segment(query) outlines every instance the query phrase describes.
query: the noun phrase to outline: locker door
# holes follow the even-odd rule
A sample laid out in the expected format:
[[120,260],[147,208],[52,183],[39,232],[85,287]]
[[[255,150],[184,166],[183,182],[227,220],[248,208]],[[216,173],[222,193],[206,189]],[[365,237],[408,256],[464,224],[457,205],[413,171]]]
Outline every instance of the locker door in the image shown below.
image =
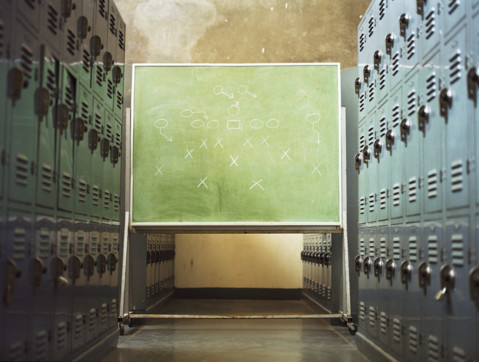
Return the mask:
[[61,56],[61,50],[63,34],[62,26],[64,23],[66,17],[71,10],[72,5],[68,6],[63,0],[48,0],[46,1],[42,1],[40,8],[40,36],[44,44],[51,49],[53,54],[58,58]]
[[390,92],[395,92],[397,87],[400,85],[404,78],[404,69],[401,65],[403,61],[402,59],[405,55],[401,53],[404,46],[404,39],[400,34],[400,30],[399,25],[400,15],[404,13],[404,1],[400,0],[390,0],[388,3],[388,22],[387,33],[384,37],[384,40],[386,49],[386,53],[390,58],[390,70],[389,74],[390,78]]
[[116,119],[115,126],[114,141],[112,146],[110,150],[110,161],[113,167],[112,174],[113,181],[112,182],[112,190],[111,190],[113,199],[112,212],[111,217],[113,221],[120,221],[121,195],[121,176],[122,154],[121,150],[122,148],[122,124],[120,119]]
[[468,5],[468,1],[460,0],[449,0],[444,3],[443,22],[444,34],[446,37],[456,30],[459,25],[465,20],[466,16],[466,12]]
[[400,66],[404,68],[404,75],[407,79],[412,72],[414,72],[419,60],[420,46],[420,35],[418,34],[421,30],[420,25],[420,18],[417,13],[416,2],[410,1],[403,1],[403,8],[399,16],[399,34],[402,39],[403,48],[402,51],[402,60]]
[[388,70],[390,62],[390,58],[385,51],[386,49],[384,40],[388,32],[388,25],[387,0],[379,0],[377,3],[377,21],[374,48],[372,56],[374,68],[377,73],[376,78],[376,98],[378,102],[382,102],[389,92],[389,83]]
[[422,209],[422,194],[423,187],[421,187],[421,144],[420,133],[418,132],[417,119],[419,84],[419,76],[416,72],[408,81],[403,84],[403,93],[402,97],[404,114],[401,123],[401,139],[404,145],[404,173],[403,182],[405,186],[406,193],[405,202],[407,216],[416,216],[420,214]]
[[378,232],[379,244],[377,245],[378,249],[378,254],[373,263],[374,276],[377,280],[378,299],[377,306],[378,339],[387,346],[389,341],[389,330],[388,326],[389,310],[389,298],[386,296],[389,291],[390,282],[386,277],[386,260],[390,257],[389,244],[389,227],[383,226],[378,228]]
[[421,26],[423,34],[421,38],[421,59],[423,64],[429,59],[430,59],[433,53],[440,49],[442,20],[442,15],[440,10],[441,2],[440,0],[430,0],[428,1],[422,1],[419,14],[422,18],[422,24]]
[[[8,86],[9,92],[7,102],[7,116],[10,120],[10,131],[8,136],[9,144],[9,165],[10,169],[8,194],[10,200],[30,204],[34,201],[35,179],[36,143],[37,136],[38,116],[35,104],[36,95],[39,85],[37,74],[40,57],[40,47],[39,42],[35,35],[29,32],[21,22],[17,20],[13,27],[14,42],[12,46],[12,55],[16,61],[11,64],[8,77]],[[36,2],[32,2],[36,7]]]
[[368,158],[366,173],[368,178],[367,183],[368,186],[366,195],[367,199],[367,220],[369,224],[377,222],[378,212],[378,204],[377,200],[378,196],[378,161],[374,157],[374,145],[376,138],[377,130],[376,113],[368,116],[366,121],[367,133],[367,151],[363,150],[363,159],[365,163]]
[[56,126],[55,117],[57,113],[57,94],[60,84],[60,68],[59,59],[54,57],[50,49],[42,44],[41,51],[41,61],[40,66],[41,82],[39,90],[39,102],[42,104],[40,113],[38,116],[38,144],[36,164],[38,168],[37,172],[36,193],[36,204],[50,209],[54,209],[56,205],[57,185],[55,181],[57,172],[56,165]]
[[364,15],[358,27],[358,65],[360,66],[364,66],[368,61],[369,56],[368,47],[366,47],[370,44],[367,42],[368,35],[367,37],[367,17],[365,16]]
[[355,157],[355,161],[356,167],[358,174],[358,198],[359,202],[358,207],[358,224],[361,225],[367,223],[367,215],[366,208],[367,202],[368,178],[367,167],[365,163],[363,158],[364,150],[368,148],[366,144],[367,132],[366,122],[364,122],[358,126],[358,135],[359,139],[358,141],[359,147],[358,152]]
[[[115,87],[115,91],[114,108],[115,114],[122,123],[123,121],[124,85],[125,61],[125,46],[126,26],[120,14],[118,14],[119,18],[117,18],[117,45],[115,65],[112,70],[111,74],[113,83]],[[109,40],[109,44],[111,43]]]
[[40,24],[41,4],[41,0],[19,0],[13,2],[16,8],[15,11],[15,15],[17,19],[21,20],[22,23],[28,27],[28,29],[36,34],[38,34]]
[[104,165],[101,146],[103,141],[102,137],[104,124],[105,114],[104,106],[99,99],[95,98],[93,100],[93,111],[91,119],[91,123],[88,128],[89,132],[88,136],[89,140],[89,145],[91,154],[90,158],[91,172],[90,178],[91,186],[92,200],[90,214],[97,217],[102,217],[102,204],[103,163]]
[[111,220],[114,215],[113,205],[113,197],[114,193],[113,190],[115,181],[114,178],[116,175],[111,160],[112,154],[110,153],[114,144],[116,125],[116,121],[112,113],[105,111],[105,120],[103,130],[104,130],[100,144],[100,151],[103,162],[102,189],[103,190],[102,211],[103,217]]
[[81,8],[81,17],[79,23],[83,25],[77,29],[81,30],[80,38],[82,39],[79,50],[81,54],[81,67],[79,67],[79,83],[88,88],[90,88],[92,79],[92,54],[91,50],[92,40],[94,36],[94,19],[96,11],[96,5],[95,1],[82,1]]
[[466,207],[469,203],[469,163],[468,154],[473,125],[468,121],[468,117],[472,115],[471,104],[468,100],[466,91],[467,87],[466,50],[466,38],[465,27],[463,27],[446,42],[443,62],[445,85],[439,96],[439,107],[443,122],[445,122],[447,183],[446,190],[446,206],[448,210]]
[[99,312],[100,303],[102,294],[102,288],[100,287],[101,277],[104,274],[103,269],[106,265],[102,262],[101,245],[101,232],[100,225],[96,223],[90,223],[89,226],[90,238],[89,253],[94,261],[94,270],[87,283],[87,298],[86,302],[87,306],[86,314],[87,328],[87,342],[97,337],[98,333],[98,320],[97,316]]
[[378,186],[377,190],[378,196],[377,209],[378,207],[378,221],[384,221],[389,219],[389,195],[390,191],[389,188],[390,181],[389,179],[390,175],[388,162],[390,159],[388,151],[386,149],[386,135],[388,130],[387,115],[387,102],[378,109],[377,116],[378,122],[379,122],[376,134],[376,139],[373,146],[374,157],[377,161],[378,175]]
[[81,69],[82,65],[82,50],[86,43],[89,32],[89,28],[92,24],[88,22],[88,18],[82,16],[82,2],[63,2],[62,12],[63,30],[60,41],[61,51],[61,58],[68,69],[77,79],[80,82]]
[[119,271],[120,249],[120,230],[119,226],[113,226],[111,232],[111,248],[110,253],[108,257],[108,269],[110,276],[109,301],[110,306],[109,313],[109,328],[112,329],[116,328],[118,323],[119,310],[118,309],[120,277]]
[[374,339],[378,339],[378,329],[377,320],[378,310],[377,312],[378,304],[378,299],[377,280],[374,274],[374,262],[378,255],[378,249],[379,240],[378,233],[376,228],[368,228],[366,241],[368,253],[365,259],[366,271],[370,268],[367,276],[366,285],[367,295],[365,299],[366,309],[366,333]]
[[92,87],[97,96],[101,99],[106,98],[107,90],[106,75],[111,70],[112,62],[112,57],[111,52],[107,50],[108,38],[109,15],[108,0],[96,0],[96,9],[94,17],[93,35],[90,41],[90,51],[92,58]]
[[[479,42],[477,41],[479,34],[479,6],[475,9],[477,12],[468,23],[467,34],[471,34],[468,46],[469,52],[473,54],[471,61],[474,67],[471,67],[468,72],[468,87],[469,103],[470,103],[469,108],[473,107],[475,134],[475,143],[476,177],[475,187],[476,197],[476,205],[479,205],[479,151],[479,85],[477,81],[475,82],[469,81],[469,79],[474,79],[474,72],[479,75]],[[479,0],[478,0],[476,5],[479,5]]]
[[152,287],[151,289],[152,284],[153,268],[153,259],[154,261],[153,252],[153,248],[151,234],[147,234],[147,241],[146,262],[146,297],[147,299],[151,297],[152,293]]
[[109,290],[111,283],[111,276],[108,267],[108,258],[111,248],[111,233],[107,225],[103,224],[100,226],[101,230],[101,254],[99,255],[99,259],[103,265],[102,266],[100,272],[100,281],[99,285],[100,289],[99,298],[99,305],[98,330],[99,334],[104,334],[109,325],[109,316],[108,312],[110,299]]

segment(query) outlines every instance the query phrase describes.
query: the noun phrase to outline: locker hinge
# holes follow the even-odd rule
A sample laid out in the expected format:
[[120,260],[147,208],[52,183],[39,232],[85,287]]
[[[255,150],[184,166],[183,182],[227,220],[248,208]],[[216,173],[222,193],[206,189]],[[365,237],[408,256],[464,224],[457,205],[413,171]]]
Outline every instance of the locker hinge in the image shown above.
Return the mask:
[[471,173],[471,163],[470,159],[467,159],[466,162],[466,173],[469,174]]

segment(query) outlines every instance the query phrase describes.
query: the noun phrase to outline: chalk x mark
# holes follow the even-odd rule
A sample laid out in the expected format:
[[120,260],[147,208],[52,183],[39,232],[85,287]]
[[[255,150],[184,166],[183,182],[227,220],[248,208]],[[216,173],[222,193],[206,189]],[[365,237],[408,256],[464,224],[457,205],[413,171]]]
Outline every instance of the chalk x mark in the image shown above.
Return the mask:
[[263,140],[260,144],[260,146],[264,144],[265,145],[269,148],[270,146],[268,142],[268,139],[271,137],[269,136],[265,137],[261,137],[263,138]]
[[321,172],[319,170],[319,166],[320,168],[321,164],[317,164],[319,165],[314,166],[314,168],[312,172],[313,175],[316,171],[320,176],[322,176]]
[[160,175],[158,174],[163,175],[162,168],[164,167],[163,165],[159,166],[155,165],[155,166],[157,170],[156,174],[154,175],[156,176]]
[[243,145],[244,146],[250,146],[250,148],[253,148],[253,146],[251,142],[252,138],[253,137],[248,137],[250,138],[247,138]]
[[192,159],[193,159],[192,152],[193,154],[194,150],[193,148],[192,150],[186,149],[187,154],[185,156],[185,160],[188,156],[189,157]]
[[264,191],[264,188],[259,184],[264,180],[262,179],[258,181],[252,180],[253,184],[249,189],[250,190],[251,190],[256,187],[258,187],[262,190]]
[[288,154],[291,150],[291,148],[287,149],[289,150],[283,151],[283,156],[281,158],[282,161],[285,157],[289,160],[291,160],[291,159]]
[[203,146],[205,149],[208,149],[207,145],[206,144],[206,143],[208,139],[201,139],[202,143],[200,147],[200,150]]
[[234,165],[238,167],[238,165],[236,161],[240,158],[239,157],[238,155],[235,159],[231,154],[230,157],[232,161],[229,166],[230,167],[232,167]]
[[208,177],[206,177],[202,180],[201,180],[200,184],[198,184],[197,188],[199,188],[203,185],[207,190],[208,188],[208,184],[207,186],[206,181]]
[[223,138],[219,139],[218,137],[217,139],[217,143],[215,144],[215,148],[219,145],[222,149],[224,148],[222,142]]

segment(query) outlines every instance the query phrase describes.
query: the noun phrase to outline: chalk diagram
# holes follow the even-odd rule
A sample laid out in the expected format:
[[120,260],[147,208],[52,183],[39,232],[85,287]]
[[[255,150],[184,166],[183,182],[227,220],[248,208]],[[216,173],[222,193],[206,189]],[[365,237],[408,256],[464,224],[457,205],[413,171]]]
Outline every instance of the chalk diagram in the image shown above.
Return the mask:
[[242,95],[248,95],[254,98],[257,98],[257,95],[254,93],[250,92],[248,88],[246,86],[242,85],[243,86],[239,86],[238,91],[239,94]]
[[[183,118],[196,118],[194,119],[192,120],[190,124],[191,127],[196,129],[205,127],[205,121],[208,120],[208,115],[203,111],[199,111],[187,108],[182,111],[181,110],[181,115]],[[207,125],[210,124],[213,126],[210,128],[218,128],[219,126],[219,122],[215,120],[212,120],[207,123]],[[198,118],[197,117],[196,119],[197,115],[202,115],[200,116],[204,119]]]
[[312,129],[315,134],[316,134],[317,138],[317,139],[315,142],[315,143],[320,144],[320,134],[318,130],[316,128],[316,124],[321,120],[321,116],[319,112],[314,112],[316,113],[311,113],[307,115],[306,120],[308,123],[312,124]]
[[214,89],[213,91],[215,95],[220,96],[222,95],[228,97],[229,99],[233,99],[234,98],[234,94],[233,93],[229,93],[225,92],[224,87],[221,85],[217,85]]
[[160,135],[162,135],[168,142],[172,142],[173,140],[171,136],[167,136],[163,131],[164,129],[168,127],[169,122],[165,119],[159,119],[154,122],[154,127],[160,130]]

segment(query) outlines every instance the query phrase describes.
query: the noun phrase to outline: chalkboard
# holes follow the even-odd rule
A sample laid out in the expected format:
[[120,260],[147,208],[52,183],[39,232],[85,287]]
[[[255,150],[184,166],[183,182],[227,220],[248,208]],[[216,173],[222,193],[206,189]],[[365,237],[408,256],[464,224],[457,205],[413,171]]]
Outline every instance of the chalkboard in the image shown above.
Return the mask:
[[139,64],[133,66],[132,226],[204,225],[265,225],[281,227],[291,225],[340,225],[340,141],[339,64],[308,64],[250,65],[163,65]]

